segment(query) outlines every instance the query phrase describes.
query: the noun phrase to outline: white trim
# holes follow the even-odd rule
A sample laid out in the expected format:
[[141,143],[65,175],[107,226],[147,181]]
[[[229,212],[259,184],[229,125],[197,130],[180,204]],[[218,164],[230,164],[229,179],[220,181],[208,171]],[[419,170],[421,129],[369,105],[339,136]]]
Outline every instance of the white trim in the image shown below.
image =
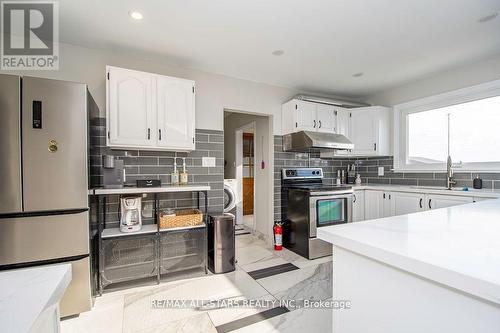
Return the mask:
[[[257,176],[256,171],[257,168],[255,163],[256,159],[255,154],[256,149],[255,146],[256,142],[255,137],[256,127],[256,123],[257,122],[253,121],[249,123],[242,126],[235,131],[235,151],[236,175],[238,196],[239,200],[237,201],[236,208],[236,213],[237,221],[241,221],[243,225],[243,136],[244,130],[252,129],[254,136],[254,166],[253,170],[254,186],[254,204],[253,206],[255,210],[256,204],[256,199],[255,192],[256,194],[255,184]],[[255,211],[253,215],[252,227],[252,231],[256,231]]]
[[[406,164],[406,154],[408,150],[408,138],[401,139],[402,135],[407,136],[406,131],[407,125],[402,122],[407,119],[408,114],[430,110],[497,96],[500,96],[500,80],[496,80],[485,83],[420,99],[400,104],[394,106],[394,126],[393,130],[394,136],[394,166],[393,170],[397,172],[441,172],[446,171],[446,163],[444,162],[437,165],[427,165],[421,164],[417,166]],[[488,162],[490,163],[470,163],[460,168],[455,168],[455,171],[472,172],[500,172],[500,163]],[[407,147],[402,147],[403,143]]]

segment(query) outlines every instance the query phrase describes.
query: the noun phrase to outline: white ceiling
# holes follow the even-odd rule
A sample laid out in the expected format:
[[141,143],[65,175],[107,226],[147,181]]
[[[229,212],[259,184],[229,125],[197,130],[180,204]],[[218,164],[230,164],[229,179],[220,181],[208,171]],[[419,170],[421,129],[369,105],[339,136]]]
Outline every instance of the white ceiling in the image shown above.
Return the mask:
[[[478,19],[496,12],[500,13],[500,1],[496,0],[211,0],[151,0],[147,1],[117,0],[60,0],[60,41],[96,48],[106,48],[164,56],[173,63],[214,73],[308,91],[352,95],[367,95],[444,70],[479,60],[500,53],[500,14],[496,19],[478,24]],[[145,14],[143,21],[133,21],[127,14],[133,8]],[[270,54],[279,48],[286,53],[279,57]],[[351,75],[360,72],[365,74],[357,79]]]

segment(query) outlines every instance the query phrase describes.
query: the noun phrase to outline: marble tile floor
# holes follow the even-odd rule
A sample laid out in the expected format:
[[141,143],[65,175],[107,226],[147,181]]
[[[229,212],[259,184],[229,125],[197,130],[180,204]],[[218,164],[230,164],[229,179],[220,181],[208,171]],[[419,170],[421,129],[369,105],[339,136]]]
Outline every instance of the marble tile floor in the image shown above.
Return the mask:
[[[237,263],[235,272],[223,274],[203,274],[199,272],[181,275],[177,280],[163,282],[159,285],[149,285],[108,292],[97,298],[93,309],[77,317],[61,321],[62,333],[76,333],[85,332],[106,333],[123,332],[127,333],[210,332],[332,332],[332,309],[306,309],[290,302],[278,303],[279,300],[324,300],[332,298],[332,267],[331,256],[310,261],[287,250],[275,251],[264,242],[249,234],[236,236],[236,253]],[[214,302],[173,308],[156,307],[152,304],[162,304],[166,300],[222,300],[226,304],[230,303],[242,305],[250,300],[259,304],[258,307],[245,306],[227,307]],[[254,274],[258,270],[276,275]],[[282,274],[279,269],[280,265],[287,268]],[[249,271],[254,276],[266,276],[255,279],[250,276]]]

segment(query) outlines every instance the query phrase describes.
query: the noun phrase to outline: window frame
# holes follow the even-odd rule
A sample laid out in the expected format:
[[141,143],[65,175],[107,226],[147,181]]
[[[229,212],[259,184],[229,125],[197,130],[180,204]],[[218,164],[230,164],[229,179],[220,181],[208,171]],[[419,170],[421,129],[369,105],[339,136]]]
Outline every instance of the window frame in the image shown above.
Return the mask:
[[[394,171],[399,172],[446,172],[446,163],[427,164],[423,163],[407,163],[409,141],[408,140],[408,114],[426,111],[487,98],[500,96],[500,80],[496,80],[489,82],[448,92],[416,100],[400,104],[394,106],[394,165]],[[455,171],[464,172],[495,172],[500,173],[500,162],[477,162],[475,163],[464,163],[459,166],[454,164]]]

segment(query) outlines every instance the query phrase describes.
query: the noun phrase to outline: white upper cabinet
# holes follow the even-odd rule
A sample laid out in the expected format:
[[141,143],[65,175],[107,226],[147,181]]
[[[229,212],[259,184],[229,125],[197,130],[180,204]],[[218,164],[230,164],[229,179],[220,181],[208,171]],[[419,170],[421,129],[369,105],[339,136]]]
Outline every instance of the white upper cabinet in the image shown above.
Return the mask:
[[336,107],[331,105],[317,104],[316,108],[317,132],[336,133]]
[[194,144],[195,130],[194,122],[195,116],[194,112],[195,110],[194,82],[187,80],[169,77],[159,76],[155,76],[157,116],[158,131],[157,136],[157,146],[164,147],[176,150],[194,150],[195,142]]
[[348,109],[336,106],[304,101],[294,99],[282,105],[282,119],[283,135],[299,131],[311,131],[341,134],[347,137],[354,143],[354,150],[335,150],[322,152],[321,156],[327,157],[344,156],[388,156],[392,155],[391,135],[391,109],[386,107],[376,106],[354,108]]
[[296,123],[295,125],[298,130],[315,131],[317,123],[316,118],[316,105],[313,103],[301,101],[296,101]]
[[336,110],[336,126],[337,124],[336,132],[337,134],[341,134],[349,138],[350,137],[351,127],[351,118],[349,109],[348,109],[337,107]]
[[351,129],[350,138],[355,144],[354,153],[362,155],[369,155],[377,150],[377,138],[379,129],[377,123],[378,114],[370,110],[356,110],[351,113]]
[[108,145],[139,148],[148,147],[152,145],[151,136],[155,121],[154,120],[152,104],[152,77],[147,73],[110,67],[108,68],[107,97],[107,113]]
[[282,105],[282,118],[283,134],[287,134],[300,131],[311,131],[320,132],[335,133],[337,120],[337,107],[294,99]]
[[[344,112],[343,117],[348,117],[349,121],[343,120],[343,125],[349,127],[341,133],[345,135],[354,143],[354,149],[349,151],[336,151],[334,155],[341,156],[387,156],[392,154],[391,143],[391,109],[379,106],[373,106],[371,107],[364,107],[349,109]],[[340,124],[338,124],[339,130],[340,132]],[[345,115],[346,111],[348,115]]]
[[113,148],[127,149],[134,148],[150,150],[163,150],[186,151],[195,149],[194,139],[195,135],[195,98],[194,81],[114,67],[107,66],[107,106],[106,113],[108,137],[107,145]]

